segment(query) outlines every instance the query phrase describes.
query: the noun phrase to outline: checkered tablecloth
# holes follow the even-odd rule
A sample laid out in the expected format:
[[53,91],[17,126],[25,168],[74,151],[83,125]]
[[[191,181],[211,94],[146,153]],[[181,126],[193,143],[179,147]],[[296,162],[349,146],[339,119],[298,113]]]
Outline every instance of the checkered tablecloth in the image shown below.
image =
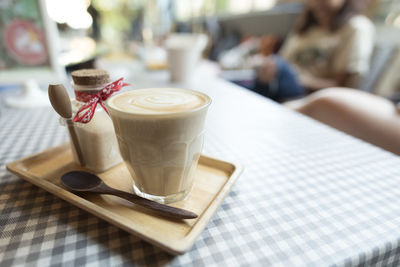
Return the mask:
[[5,171],[5,164],[31,154],[59,144],[67,140],[65,129],[59,125],[57,117],[49,108],[22,110],[2,109],[0,121],[0,266],[34,265],[39,266],[70,266],[87,265],[91,266],[150,265],[168,264],[174,266],[328,266],[400,266],[400,158],[392,154],[339,132],[293,112],[245,90],[217,79],[203,79],[192,84],[191,88],[204,91],[214,99],[207,122],[206,154],[229,161],[241,162],[247,168],[223,203],[199,237],[190,251],[180,256],[172,256],[153,246]]

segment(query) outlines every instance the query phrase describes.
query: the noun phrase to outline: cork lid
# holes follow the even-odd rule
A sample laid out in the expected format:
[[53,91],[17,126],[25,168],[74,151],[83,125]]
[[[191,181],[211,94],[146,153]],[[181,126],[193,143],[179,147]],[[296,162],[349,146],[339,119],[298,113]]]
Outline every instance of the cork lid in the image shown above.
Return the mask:
[[76,85],[99,85],[107,83],[111,82],[110,81],[109,75],[107,71],[99,69],[83,69],[79,70],[76,70],[71,73],[73,80]]

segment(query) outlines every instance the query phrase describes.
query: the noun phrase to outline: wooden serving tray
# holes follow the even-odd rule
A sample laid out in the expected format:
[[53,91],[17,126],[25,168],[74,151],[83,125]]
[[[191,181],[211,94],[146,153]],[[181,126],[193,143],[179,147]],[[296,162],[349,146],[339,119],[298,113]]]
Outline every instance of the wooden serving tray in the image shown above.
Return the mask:
[[[77,195],[68,191],[61,185],[60,178],[62,174],[72,170],[84,170],[81,166],[74,163],[69,145],[65,144],[13,162],[7,165],[8,170],[26,180],[63,199],[129,232],[173,254],[181,254],[190,249],[197,238],[230,190],[230,189],[244,168],[240,166],[201,155],[196,172],[194,188],[186,200],[170,204],[174,206],[192,211],[199,215],[197,219],[185,220],[173,220],[162,217],[153,212],[114,196],[90,194],[83,194]],[[131,192],[131,177],[125,165],[122,163],[99,175],[108,185],[122,190]]]

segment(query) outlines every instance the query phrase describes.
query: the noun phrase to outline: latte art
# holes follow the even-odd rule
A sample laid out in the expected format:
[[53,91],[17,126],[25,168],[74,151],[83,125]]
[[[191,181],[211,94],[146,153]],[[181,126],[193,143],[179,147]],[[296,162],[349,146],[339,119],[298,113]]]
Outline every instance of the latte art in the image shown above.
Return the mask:
[[188,90],[171,88],[156,88],[152,89],[142,89],[130,91],[120,95],[113,97],[109,104],[121,111],[129,113],[150,114],[160,114],[182,112],[197,109],[209,103],[209,99],[204,95],[198,92]]

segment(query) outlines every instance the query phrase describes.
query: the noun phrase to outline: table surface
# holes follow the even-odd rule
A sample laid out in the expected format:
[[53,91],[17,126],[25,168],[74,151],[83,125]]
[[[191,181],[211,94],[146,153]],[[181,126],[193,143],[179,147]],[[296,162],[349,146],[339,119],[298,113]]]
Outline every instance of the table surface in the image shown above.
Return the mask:
[[[67,141],[66,130],[59,125],[57,116],[48,108],[21,110],[3,109],[0,118],[0,266],[14,266],[27,264],[65,266],[84,264],[98,266],[143,265],[168,264],[174,266],[186,265],[205,266],[219,265],[228,266],[246,265],[261,266],[363,266],[367,265],[398,266],[400,255],[400,202],[399,194],[400,175],[400,158],[371,145],[337,131],[285,108],[253,93],[208,74],[201,72],[186,87],[208,93],[213,99],[206,125],[207,132],[204,153],[228,161],[241,162],[246,169],[189,252],[175,257],[155,247],[7,172],[4,165],[20,158]],[[166,86],[168,77],[165,72],[158,72],[141,74],[140,69],[112,66],[113,71],[126,74],[134,87]]]

